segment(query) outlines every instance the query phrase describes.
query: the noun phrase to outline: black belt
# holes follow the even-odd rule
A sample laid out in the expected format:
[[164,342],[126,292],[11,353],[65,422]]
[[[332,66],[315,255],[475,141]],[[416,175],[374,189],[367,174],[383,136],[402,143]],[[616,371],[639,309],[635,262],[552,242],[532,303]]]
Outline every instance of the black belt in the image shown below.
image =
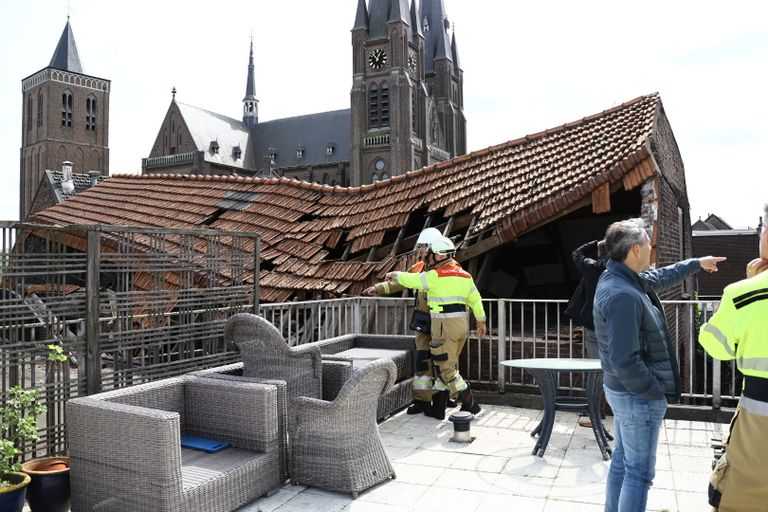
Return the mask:
[[768,402],[768,379],[754,376],[744,375],[744,388],[742,392],[742,395],[759,401]]
[[444,304],[446,305],[442,305],[442,313],[465,312],[466,310],[466,305],[462,304]]

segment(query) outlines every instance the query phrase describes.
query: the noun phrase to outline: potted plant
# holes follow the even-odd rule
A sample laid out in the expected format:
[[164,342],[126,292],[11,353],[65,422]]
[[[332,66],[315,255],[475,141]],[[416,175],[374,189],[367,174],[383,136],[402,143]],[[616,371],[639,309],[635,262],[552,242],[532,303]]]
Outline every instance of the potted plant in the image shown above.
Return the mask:
[[5,405],[0,410],[0,512],[21,512],[23,508],[27,485],[31,482],[29,475],[20,472],[22,466],[18,461],[25,443],[39,439],[36,424],[37,416],[45,411],[45,405],[37,403],[37,390],[24,390],[19,386],[15,386],[9,390],[9,397]]
[[[27,443],[39,440],[37,425],[37,418],[46,411],[46,407],[38,398],[38,390],[26,390],[17,385],[9,390],[9,397],[5,405],[0,408],[0,512],[22,512],[25,495],[33,512],[62,512],[69,509],[69,462],[67,457],[37,459],[21,464],[18,461]],[[59,345],[48,345],[48,366],[67,359]]]
[[[22,471],[30,476],[31,480],[27,488],[26,498],[32,512],[65,512],[69,510],[70,500],[69,457],[63,456],[59,457],[44,457],[31,460],[22,464]],[[51,377],[53,367],[62,363],[68,359],[60,345],[48,344],[47,376]],[[46,408],[43,404],[40,413],[44,412]]]

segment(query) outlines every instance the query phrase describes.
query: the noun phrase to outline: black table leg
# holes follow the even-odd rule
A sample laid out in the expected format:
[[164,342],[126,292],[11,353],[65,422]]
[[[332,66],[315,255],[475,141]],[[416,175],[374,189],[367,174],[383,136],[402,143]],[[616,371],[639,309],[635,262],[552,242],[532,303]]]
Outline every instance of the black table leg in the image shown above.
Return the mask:
[[613,439],[604,427],[600,416],[599,405],[600,390],[602,386],[602,374],[590,372],[587,376],[586,390],[587,396],[587,407],[594,435],[604,460],[609,460],[611,456],[611,449],[608,443],[608,438]]
[[539,386],[543,401],[544,409],[543,418],[536,430],[538,431],[539,436],[532,454],[542,457],[546,450],[553,428],[556,409],[556,372],[545,370],[538,370],[530,369],[530,370]]

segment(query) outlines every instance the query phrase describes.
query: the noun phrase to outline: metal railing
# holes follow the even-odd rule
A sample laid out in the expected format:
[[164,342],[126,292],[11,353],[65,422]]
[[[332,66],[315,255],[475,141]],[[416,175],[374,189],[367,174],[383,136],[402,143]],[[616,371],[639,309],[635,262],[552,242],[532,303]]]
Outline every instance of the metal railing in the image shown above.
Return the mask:
[[[292,346],[350,333],[407,334],[413,299],[360,297],[258,305],[258,236],[251,234],[204,230],[140,229],[85,226],[62,228],[3,222],[0,227],[0,401],[5,404],[9,388],[17,384],[40,390],[49,409],[40,422],[41,442],[25,448],[28,455],[65,451],[64,404],[71,397],[172,376],[239,360],[239,354],[223,342],[223,326],[228,317],[238,312],[258,312],[275,324]],[[524,372],[499,366],[499,361],[519,357],[583,357],[582,333],[563,313],[566,300],[484,300],[488,321],[488,334],[482,338],[470,336],[459,362],[462,375],[476,387],[502,392],[521,389],[536,393],[532,378]],[[741,379],[733,363],[714,362],[696,343],[698,328],[714,312],[716,301],[666,301],[666,316],[680,359],[684,401],[693,405],[712,404],[715,408],[738,398]],[[562,374],[559,388],[579,392],[583,387],[581,374]],[[48,343],[62,346],[69,360],[55,363],[47,361]]]

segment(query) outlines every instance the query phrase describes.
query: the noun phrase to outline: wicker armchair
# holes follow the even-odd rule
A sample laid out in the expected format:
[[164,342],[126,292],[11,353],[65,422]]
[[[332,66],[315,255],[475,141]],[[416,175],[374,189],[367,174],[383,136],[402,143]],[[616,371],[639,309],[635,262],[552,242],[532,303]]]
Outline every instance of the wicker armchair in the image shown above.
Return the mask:
[[288,445],[287,434],[287,408],[288,402],[286,381],[281,380],[256,378],[256,377],[243,377],[243,363],[241,362],[206,369],[190,373],[189,375],[203,377],[271,385],[275,386],[277,393],[277,407],[278,433],[280,449],[280,474],[281,482],[285,482],[288,478],[288,454],[287,449]]
[[382,481],[395,477],[395,473],[382,443],[376,422],[376,399],[393,385],[397,370],[394,363],[387,359],[379,359],[354,372],[341,389],[336,399],[331,402],[305,397],[296,398],[289,412],[289,425],[291,477],[292,482],[335,491],[348,492],[355,498],[362,491]]
[[243,376],[270,379],[284,380],[287,385],[288,402],[298,396],[322,398],[322,373],[320,350],[309,343],[298,347],[290,347],[275,326],[262,317],[246,313],[233,315],[226,323],[224,333],[225,343],[236,345],[240,351],[243,362]]
[[[80,511],[139,512],[224,512],[233,510],[280,486],[276,387],[268,385],[184,376],[69,400],[66,405],[71,467],[72,509]],[[230,442],[230,447],[213,454],[182,448],[179,441],[181,433]]]
[[318,347],[322,353],[323,365],[322,375],[323,381],[323,399],[332,400],[353,372],[374,360],[384,358],[393,361],[397,368],[397,375],[394,384],[389,391],[378,398],[377,419],[381,419],[410,404],[412,396],[412,386],[415,369],[416,352],[414,336],[387,335],[348,334],[309,344]]

